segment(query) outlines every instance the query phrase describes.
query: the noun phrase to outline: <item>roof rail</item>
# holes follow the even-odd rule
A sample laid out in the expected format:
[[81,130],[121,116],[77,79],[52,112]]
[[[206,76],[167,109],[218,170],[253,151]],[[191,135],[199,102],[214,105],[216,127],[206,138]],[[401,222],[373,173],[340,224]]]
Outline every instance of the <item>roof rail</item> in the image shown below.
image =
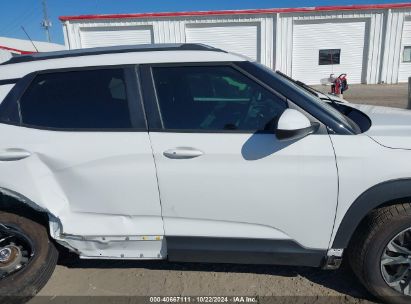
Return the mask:
[[120,46],[106,47],[90,48],[70,50],[63,51],[45,52],[14,56],[9,60],[1,64],[2,65],[43,60],[64,58],[86,56],[94,55],[111,54],[119,53],[140,52],[163,51],[177,51],[181,50],[190,51],[205,51],[226,52],[226,51],[203,44],[183,43],[179,44],[146,44],[136,45]]

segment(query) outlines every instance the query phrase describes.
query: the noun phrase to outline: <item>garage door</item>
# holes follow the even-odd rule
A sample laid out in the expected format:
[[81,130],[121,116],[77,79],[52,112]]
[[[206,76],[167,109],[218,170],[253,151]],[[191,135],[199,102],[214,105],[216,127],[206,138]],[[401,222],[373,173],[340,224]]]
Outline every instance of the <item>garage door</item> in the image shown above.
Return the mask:
[[399,77],[398,81],[401,82],[408,82],[408,77],[411,77],[411,20],[406,20],[404,23],[402,38],[401,57],[399,71]]
[[214,25],[191,26],[187,26],[186,31],[186,41],[189,43],[202,43],[228,51],[244,55],[255,60],[259,60],[259,48],[258,44],[259,38],[259,29],[257,24],[245,24],[241,25],[225,24]]
[[[365,74],[366,63],[364,57],[364,53],[366,29],[366,21],[344,22],[317,22],[303,22],[294,24],[293,39],[292,74],[293,78],[300,80],[309,84],[317,84],[321,83],[321,79],[326,78],[333,72],[336,76],[346,72],[350,83],[361,83],[363,73]],[[321,65],[320,62],[320,52],[322,56]],[[327,58],[331,59],[327,62]]]
[[82,28],[80,32],[81,46],[85,48],[107,46],[125,45],[148,44],[153,42],[152,27],[110,27],[88,28]]

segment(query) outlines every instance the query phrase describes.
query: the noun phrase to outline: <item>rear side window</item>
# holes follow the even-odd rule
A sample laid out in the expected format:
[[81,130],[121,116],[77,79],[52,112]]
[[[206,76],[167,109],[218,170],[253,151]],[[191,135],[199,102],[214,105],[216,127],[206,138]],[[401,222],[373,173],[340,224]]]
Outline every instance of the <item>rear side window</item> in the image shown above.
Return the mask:
[[69,129],[111,129],[132,128],[131,124],[126,91],[126,86],[123,69],[101,69],[97,70],[74,71],[42,74],[35,77],[33,81],[20,100],[20,107],[23,124],[42,127]]
[[153,73],[156,90],[164,127],[168,129],[193,130],[227,130],[242,131],[271,130],[281,114],[287,107],[287,102],[285,98],[268,90],[239,71],[229,66],[191,66],[189,67],[153,67]]

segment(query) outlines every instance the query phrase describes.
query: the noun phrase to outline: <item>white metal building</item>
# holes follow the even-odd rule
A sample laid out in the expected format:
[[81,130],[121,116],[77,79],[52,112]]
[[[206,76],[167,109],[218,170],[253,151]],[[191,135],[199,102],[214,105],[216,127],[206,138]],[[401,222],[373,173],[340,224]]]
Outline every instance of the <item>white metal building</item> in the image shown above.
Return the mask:
[[27,54],[35,52],[57,51],[66,49],[64,45],[52,43],[37,41],[31,41],[22,39],[18,39],[6,37],[0,37],[0,63],[6,61],[11,58],[15,54]]
[[336,75],[347,72],[350,83],[390,83],[405,82],[411,74],[411,3],[296,8],[195,12],[160,13],[109,15],[61,16],[66,46],[71,49],[113,45],[124,45],[148,43],[181,43],[198,42],[245,55],[260,62],[273,69],[279,70],[295,78],[310,84],[317,84],[332,73]]

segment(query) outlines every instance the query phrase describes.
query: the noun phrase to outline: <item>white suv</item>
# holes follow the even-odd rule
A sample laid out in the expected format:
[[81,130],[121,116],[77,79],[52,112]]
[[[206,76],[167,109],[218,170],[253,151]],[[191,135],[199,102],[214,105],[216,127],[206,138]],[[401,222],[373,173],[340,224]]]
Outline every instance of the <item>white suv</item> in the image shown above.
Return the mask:
[[243,57],[202,45],[181,44],[104,48],[38,54],[15,57],[0,66],[0,193],[0,294],[33,296],[48,280],[55,266],[58,254],[56,247],[66,247],[85,259],[166,259],[173,261],[277,264],[337,268],[343,257],[347,258],[355,273],[372,294],[390,303],[410,303],[411,292],[411,111],[322,101],[285,77]]

